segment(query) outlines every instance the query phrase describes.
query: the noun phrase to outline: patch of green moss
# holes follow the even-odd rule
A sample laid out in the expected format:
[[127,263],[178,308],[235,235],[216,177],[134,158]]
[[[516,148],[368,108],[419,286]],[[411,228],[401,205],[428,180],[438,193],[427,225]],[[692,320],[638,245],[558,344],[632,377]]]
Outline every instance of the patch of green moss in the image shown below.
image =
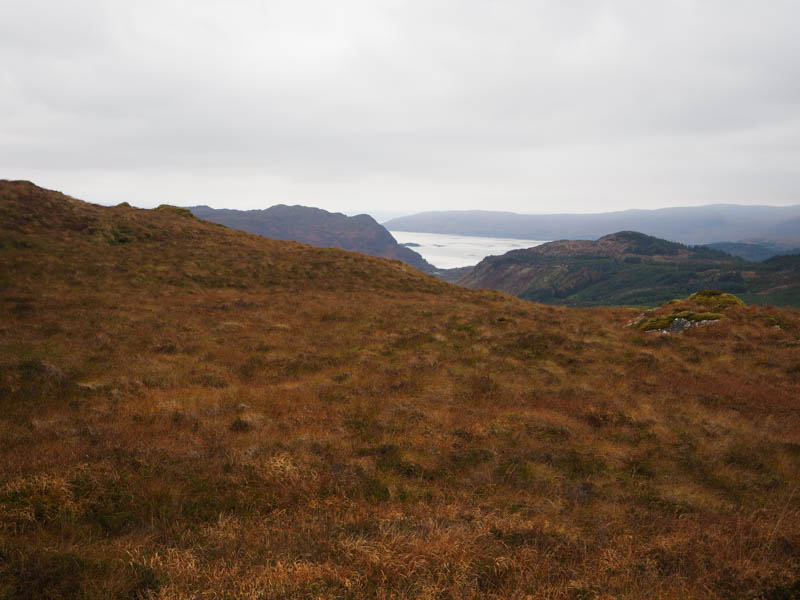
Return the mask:
[[132,231],[129,227],[122,226],[113,228],[107,235],[107,242],[112,245],[118,245],[127,243],[133,241],[134,235]]
[[702,290],[688,296],[688,300],[696,302],[705,306],[713,307],[718,310],[732,306],[747,306],[744,302],[735,295],[717,290]]
[[767,314],[763,314],[761,315],[757,315],[756,318],[763,322],[765,326],[770,327],[779,327],[782,329],[786,329],[787,327],[786,323],[781,319],[775,316]]
[[672,316],[667,316],[665,317],[657,317],[643,320],[635,325],[637,328],[646,331],[664,329],[668,328],[669,326],[676,317]]
[[182,207],[175,206],[164,204],[157,206],[156,210],[163,211],[167,211],[172,213],[178,215],[185,217],[194,218],[193,213],[189,209]]

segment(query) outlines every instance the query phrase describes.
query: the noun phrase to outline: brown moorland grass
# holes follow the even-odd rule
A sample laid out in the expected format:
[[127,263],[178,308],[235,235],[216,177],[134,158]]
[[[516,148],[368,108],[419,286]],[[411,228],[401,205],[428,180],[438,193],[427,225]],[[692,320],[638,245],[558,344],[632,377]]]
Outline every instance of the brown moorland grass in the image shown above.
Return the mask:
[[662,318],[678,311],[722,313],[725,319],[675,336],[625,326],[639,317],[629,309],[569,309],[532,304],[496,292],[473,292],[443,283],[394,261],[261,238],[200,221],[169,207],[151,211],[89,205],[23,182],[1,182],[0,198],[0,598],[720,598],[785,599],[800,595],[800,312],[793,310],[685,300],[663,306],[644,318]]

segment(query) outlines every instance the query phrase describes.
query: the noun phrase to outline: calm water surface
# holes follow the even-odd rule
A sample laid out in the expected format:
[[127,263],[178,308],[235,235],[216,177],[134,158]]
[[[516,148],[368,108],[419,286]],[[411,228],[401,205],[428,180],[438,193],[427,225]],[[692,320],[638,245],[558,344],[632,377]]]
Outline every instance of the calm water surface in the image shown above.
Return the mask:
[[430,263],[439,268],[451,268],[475,265],[487,256],[504,254],[510,250],[528,248],[545,243],[545,241],[469,236],[445,234],[391,231],[391,233],[399,243],[417,243],[420,247],[411,247]]

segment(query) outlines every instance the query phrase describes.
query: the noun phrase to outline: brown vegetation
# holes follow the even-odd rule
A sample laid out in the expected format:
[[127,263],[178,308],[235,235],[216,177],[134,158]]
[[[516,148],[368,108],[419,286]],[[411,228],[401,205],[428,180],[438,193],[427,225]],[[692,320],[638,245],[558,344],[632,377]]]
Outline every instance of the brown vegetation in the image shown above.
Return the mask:
[[264,239],[200,221],[179,211],[95,207],[17,181],[0,185],[0,598],[793,598],[800,588],[800,312],[759,306],[702,306],[726,314],[719,324],[664,336],[624,326],[638,314],[630,309],[570,309],[532,304],[495,292],[475,292],[448,285],[394,261]]

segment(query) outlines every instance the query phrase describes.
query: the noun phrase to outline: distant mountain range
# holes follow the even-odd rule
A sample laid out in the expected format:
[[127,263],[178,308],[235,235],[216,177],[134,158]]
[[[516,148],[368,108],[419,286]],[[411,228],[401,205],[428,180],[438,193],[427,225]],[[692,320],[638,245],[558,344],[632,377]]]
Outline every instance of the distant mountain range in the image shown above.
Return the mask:
[[740,295],[751,303],[800,306],[800,255],[773,257],[761,263],[749,263],[718,250],[702,246],[691,247],[631,231],[624,231],[602,237],[598,241],[576,240],[552,242],[528,249],[515,250],[500,256],[488,257],[464,274],[456,283],[472,288],[489,288],[507,292],[525,299],[544,303],[583,306],[606,305],[656,305],[709,287]]
[[685,244],[707,244],[715,242],[759,242],[768,241],[786,250],[800,246],[800,205],[782,207],[729,205],[708,205],[697,207],[669,208],[653,210],[636,210],[591,214],[523,214],[487,211],[458,211],[428,212],[392,219],[383,224],[390,230],[516,238],[538,240],[582,239],[593,240],[614,232],[625,230],[636,231]]
[[365,214],[350,217],[340,213],[332,213],[321,209],[302,206],[276,205],[262,210],[248,210],[216,209],[206,206],[189,207],[192,213],[199,218],[244,231],[275,239],[296,241],[323,247],[331,247],[360,252],[370,255],[400,260],[424,272],[431,272],[436,269],[416,252],[407,247],[401,246],[387,230],[370,216]]

